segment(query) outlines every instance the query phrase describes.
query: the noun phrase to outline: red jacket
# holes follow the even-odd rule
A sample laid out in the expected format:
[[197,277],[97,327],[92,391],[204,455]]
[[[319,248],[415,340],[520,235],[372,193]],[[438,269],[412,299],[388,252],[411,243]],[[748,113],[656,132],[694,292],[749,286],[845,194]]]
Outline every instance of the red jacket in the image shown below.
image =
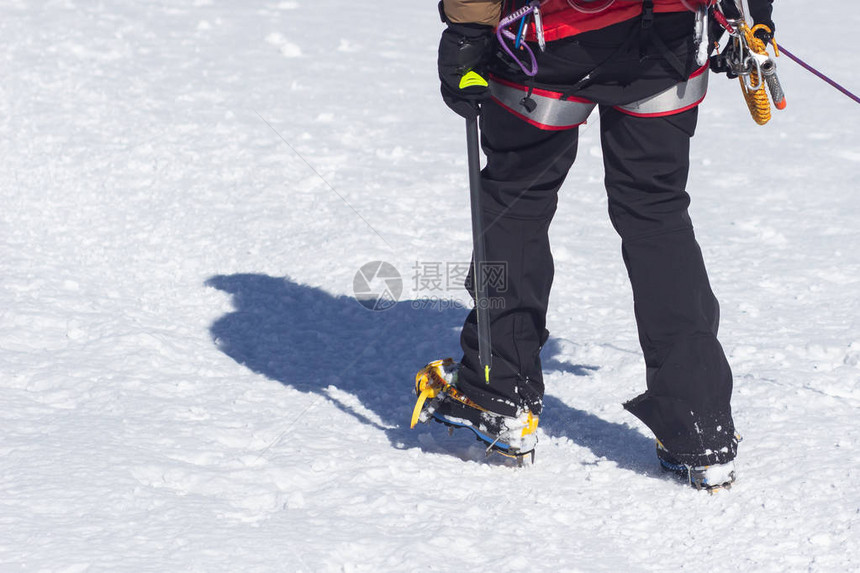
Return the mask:
[[[642,0],[597,0],[593,2],[585,2],[581,0],[545,0],[541,6],[545,39],[551,41],[585,32],[602,28],[634,18],[641,14],[643,6]],[[653,0],[655,13],[674,12],[681,12],[704,5],[711,4],[710,0]]]

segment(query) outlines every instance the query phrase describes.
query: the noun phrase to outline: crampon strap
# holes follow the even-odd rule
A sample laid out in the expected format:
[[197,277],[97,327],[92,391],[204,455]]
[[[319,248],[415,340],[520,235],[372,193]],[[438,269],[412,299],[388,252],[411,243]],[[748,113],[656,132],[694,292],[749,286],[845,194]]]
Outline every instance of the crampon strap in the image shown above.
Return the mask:
[[412,415],[410,428],[414,428],[418,422],[424,405],[428,399],[433,399],[441,393],[445,393],[463,404],[482,411],[487,411],[459,391],[446,380],[443,374],[446,367],[451,367],[454,363],[453,359],[447,358],[431,362],[416,374],[415,385],[415,392],[418,397]]

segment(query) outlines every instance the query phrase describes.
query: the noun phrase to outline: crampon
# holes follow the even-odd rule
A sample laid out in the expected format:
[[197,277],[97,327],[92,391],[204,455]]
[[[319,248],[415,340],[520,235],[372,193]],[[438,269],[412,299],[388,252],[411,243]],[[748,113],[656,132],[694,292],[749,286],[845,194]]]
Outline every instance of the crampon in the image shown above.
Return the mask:
[[692,466],[680,462],[657,440],[657,456],[663,470],[674,474],[698,490],[705,490],[712,494],[718,491],[731,489],[732,485],[736,479],[735,465],[733,460],[726,463],[700,466]]
[[482,408],[457,389],[456,383],[459,364],[448,358],[431,362],[416,374],[415,391],[418,397],[412,414],[411,427],[415,427],[418,422],[426,423],[431,420],[447,425],[450,434],[457,428],[465,428],[472,431],[478,440],[485,445],[487,455],[495,453],[514,460],[521,466],[527,456],[534,463],[534,448],[537,442],[536,431],[539,419],[529,411],[524,411],[513,417],[501,415]]

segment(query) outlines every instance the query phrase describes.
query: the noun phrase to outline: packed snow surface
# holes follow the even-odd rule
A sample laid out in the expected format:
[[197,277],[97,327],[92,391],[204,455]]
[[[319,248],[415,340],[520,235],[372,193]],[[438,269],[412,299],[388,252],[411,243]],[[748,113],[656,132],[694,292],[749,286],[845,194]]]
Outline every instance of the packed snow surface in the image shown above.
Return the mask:
[[[693,147],[692,214],[722,310],[721,338],[735,373],[734,417],[744,438],[737,461],[739,480],[731,491],[708,496],[661,474],[651,435],[619,405],[644,390],[644,374],[619,242],[606,217],[596,114],[582,130],[579,159],[564,187],[552,235],[557,270],[544,357],[547,391],[535,466],[519,469],[484,453],[466,430],[449,437],[438,424],[409,430],[414,372],[432,359],[458,355],[458,330],[467,296],[451,278],[471,256],[463,123],[439,99],[435,63],[440,24],[434,1],[258,0],[3,0],[0,17],[0,570],[76,572],[255,571],[844,571],[860,569],[860,145],[858,105],[784,57],[778,63],[789,106],[762,129],[751,122],[735,81],[713,76]],[[814,8],[802,0],[778,1],[778,37],[790,50],[854,90],[860,89],[860,67],[846,31],[860,29],[860,16],[851,0],[832,0]],[[371,261],[387,261],[403,279],[400,302],[386,311],[369,312],[354,297],[356,272]],[[395,282],[388,274],[364,286],[372,289]]]

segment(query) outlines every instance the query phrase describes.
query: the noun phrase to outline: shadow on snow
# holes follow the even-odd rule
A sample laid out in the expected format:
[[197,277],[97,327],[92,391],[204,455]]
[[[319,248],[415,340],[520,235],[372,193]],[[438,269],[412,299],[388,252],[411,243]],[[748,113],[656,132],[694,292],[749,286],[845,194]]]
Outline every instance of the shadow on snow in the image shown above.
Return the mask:
[[[466,314],[465,309],[429,307],[422,301],[402,301],[384,312],[370,312],[348,296],[334,296],[320,289],[301,285],[287,279],[257,274],[236,274],[211,277],[205,284],[232,295],[236,310],[222,317],[211,326],[211,335],[221,351],[253,371],[301,391],[323,395],[337,407],[364,423],[383,430],[393,445],[398,448],[425,447],[419,439],[423,432],[409,430],[409,420],[414,403],[413,384],[415,372],[431,360],[447,356],[459,357],[458,333]],[[592,451],[594,455],[614,461],[619,467],[647,474],[653,466],[653,441],[626,425],[608,422],[590,413],[573,408],[549,394],[545,398],[540,429],[551,437],[564,437]],[[560,362],[559,346],[551,339],[543,351],[545,371],[556,370],[578,376],[586,376],[597,367]],[[329,386],[354,396],[375,416],[370,417],[339,399]]]

